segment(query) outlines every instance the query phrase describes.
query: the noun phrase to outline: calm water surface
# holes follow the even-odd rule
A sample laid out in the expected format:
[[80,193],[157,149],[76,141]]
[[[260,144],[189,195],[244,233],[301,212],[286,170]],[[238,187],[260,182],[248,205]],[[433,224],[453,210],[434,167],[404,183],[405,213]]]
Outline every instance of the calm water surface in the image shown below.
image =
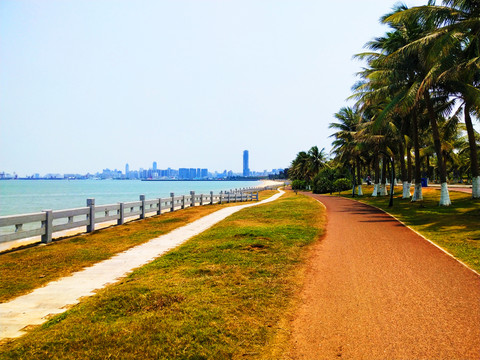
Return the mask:
[[236,189],[259,186],[263,183],[259,181],[166,181],[112,180],[6,180],[0,182],[0,215],[9,215],[36,212],[46,209],[51,209],[55,210],[82,207],[86,206],[86,198],[95,198],[96,204],[113,204],[120,202],[135,201],[139,199],[139,195],[143,194],[149,199],[168,197],[172,191],[177,195],[187,195],[192,191],[207,194],[211,191],[218,192],[224,190]]

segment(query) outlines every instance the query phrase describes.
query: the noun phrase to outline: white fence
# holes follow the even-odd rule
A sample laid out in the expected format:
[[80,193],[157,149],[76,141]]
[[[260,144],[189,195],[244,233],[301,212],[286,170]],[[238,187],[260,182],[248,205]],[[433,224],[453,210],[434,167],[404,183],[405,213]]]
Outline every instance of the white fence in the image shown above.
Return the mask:
[[215,194],[211,190],[210,194],[196,194],[192,190],[189,195],[176,196],[172,192],[168,198],[162,198],[146,200],[144,195],[140,195],[139,201],[128,202],[105,205],[95,205],[95,199],[87,199],[87,207],[62,210],[45,210],[41,212],[0,217],[0,228],[7,229],[0,234],[0,243],[4,243],[37,236],[41,236],[41,243],[51,243],[53,233],[85,226],[88,233],[94,231],[96,224],[116,220],[118,225],[123,224],[127,218],[137,217],[141,219],[154,212],[159,215],[163,212],[174,211],[188,207],[205,205],[258,200],[258,191],[275,189],[279,186],[269,186],[243,189]]

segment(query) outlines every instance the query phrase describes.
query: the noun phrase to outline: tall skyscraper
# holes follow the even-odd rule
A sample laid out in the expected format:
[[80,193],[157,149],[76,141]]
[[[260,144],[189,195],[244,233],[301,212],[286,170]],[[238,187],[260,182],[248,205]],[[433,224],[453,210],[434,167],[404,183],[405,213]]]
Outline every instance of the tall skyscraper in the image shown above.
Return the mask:
[[125,167],[125,176],[128,180],[129,176],[129,164],[127,163]]
[[157,169],[157,163],[155,160],[153,163],[153,170],[156,171]]
[[243,155],[243,176],[245,176],[245,177],[250,175],[249,162],[249,154],[248,150],[244,150]]

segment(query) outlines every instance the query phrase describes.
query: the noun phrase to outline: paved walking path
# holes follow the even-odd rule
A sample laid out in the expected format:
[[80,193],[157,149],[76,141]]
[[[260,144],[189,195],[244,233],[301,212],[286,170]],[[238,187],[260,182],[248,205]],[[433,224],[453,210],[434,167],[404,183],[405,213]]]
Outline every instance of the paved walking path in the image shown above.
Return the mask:
[[169,250],[179,245],[194,236],[199,234],[230,215],[242,209],[273,201],[279,198],[285,192],[280,192],[263,201],[224,208],[191,223],[136,247],[130,249],[115,256],[69,276],[53,282],[26,295],[18,297],[8,302],[0,304],[0,339],[13,338],[26,334],[22,329],[29,325],[35,325],[42,324],[52,315],[64,312],[68,306],[78,303],[81,297],[93,295],[95,291],[115,282],[136,268],[148,263]]
[[[472,192],[472,186],[464,185],[449,185],[448,187],[449,191],[454,191],[467,193],[471,194]],[[429,184],[428,187],[434,188],[438,190],[440,190],[440,184]]]
[[302,302],[293,322],[292,359],[437,359],[480,359],[480,276],[470,270],[385,213],[363,204],[344,198],[316,195],[310,195],[326,205],[328,218],[326,235],[315,247],[309,263],[305,287],[302,293]]

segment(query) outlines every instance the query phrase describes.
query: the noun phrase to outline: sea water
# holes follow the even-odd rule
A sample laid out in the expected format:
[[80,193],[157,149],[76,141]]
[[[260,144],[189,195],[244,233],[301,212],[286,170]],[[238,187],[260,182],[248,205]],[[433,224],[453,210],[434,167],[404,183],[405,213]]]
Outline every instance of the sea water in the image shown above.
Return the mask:
[[262,181],[151,181],[129,180],[2,180],[0,184],[0,216],[30,213],[50,209],[55,210],[85,207],[87,198],[94,198],[96,205],[113,204],[120,202],[138,201],[140,195],[145,195],[146,199],[167,198],[172,191],[176,196],[183,195],[189,195],[191,190],[198,194],[209,194],[211,190],[216,194],[222,191],[228,191],[237,189],[261,186]]

